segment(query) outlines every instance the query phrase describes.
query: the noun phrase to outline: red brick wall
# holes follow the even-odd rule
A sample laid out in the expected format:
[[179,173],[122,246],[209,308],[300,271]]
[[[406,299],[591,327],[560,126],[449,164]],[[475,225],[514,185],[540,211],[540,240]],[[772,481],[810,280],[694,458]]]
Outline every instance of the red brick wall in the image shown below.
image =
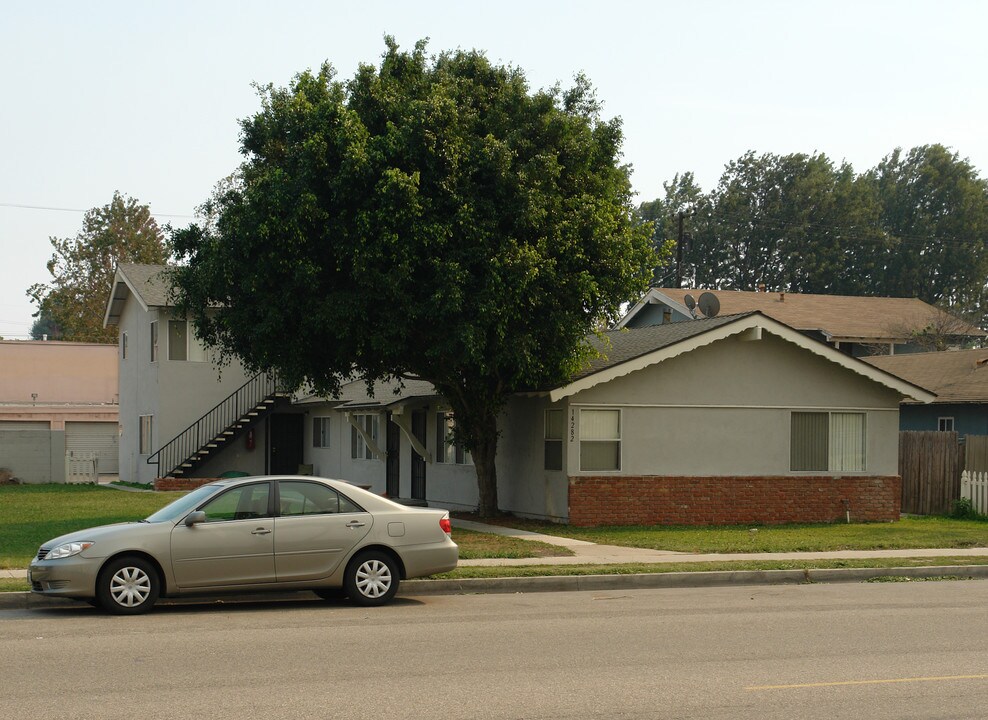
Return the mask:
[[162,491],[189,491],[219,479],[220,478],[176,478],[168,477],[166,478],[156,478],[153,484],[155,490]]
[[901,504],[901,478],[897,476],[855,476],[743,477],[581,476],[569,478],[569,522],[577,526],[622,525],[724,525],[753,523],[770,524],[843,521],[849,508],[852,521],[891,521],[899,519]]

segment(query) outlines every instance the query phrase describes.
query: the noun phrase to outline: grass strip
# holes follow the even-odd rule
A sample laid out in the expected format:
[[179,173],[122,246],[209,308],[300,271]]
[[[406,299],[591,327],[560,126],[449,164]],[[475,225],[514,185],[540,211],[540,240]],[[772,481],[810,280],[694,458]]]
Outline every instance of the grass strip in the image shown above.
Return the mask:
[[976,557],[956,557],[945,556],[926,558],[878,558],[819,560],[731,561],[650,564],[646,563],[633,563],[614,565],[569,565],[461,567],[449,573],[431,576],[436,579],[453,579],[599,575],[648,574],[683,572],[739,571],[849,568],[879,568],[988,565],[988,556]]

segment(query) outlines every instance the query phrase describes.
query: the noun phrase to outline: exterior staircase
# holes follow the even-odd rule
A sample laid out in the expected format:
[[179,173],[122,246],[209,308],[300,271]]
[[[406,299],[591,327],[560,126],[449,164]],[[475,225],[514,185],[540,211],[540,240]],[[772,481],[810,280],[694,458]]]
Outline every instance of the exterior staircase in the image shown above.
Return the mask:
[[276,378],[260,372],[206,413],[147,459],[147,464],[158,464],[158,477],[188,477],[201,465],[277,408],[290,402],[290,394],[283,389]]

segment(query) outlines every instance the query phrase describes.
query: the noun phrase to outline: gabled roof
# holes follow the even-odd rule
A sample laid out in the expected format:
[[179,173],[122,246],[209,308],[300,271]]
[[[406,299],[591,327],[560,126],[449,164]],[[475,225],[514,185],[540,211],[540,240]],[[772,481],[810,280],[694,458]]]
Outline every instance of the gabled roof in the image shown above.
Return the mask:
[[865,359],[870,364],[899,376],[917,385],[924,387],[937,394],[936,403],[988,403],[988,348],[968,350],[903,354],[888,356],[873,356]]
[[172,304],[169,299],[170,285],[167,275],[174,269],[172,266],[128,263],[120,263],[116,270],[113,285],[104,315],[104,327],[118,324],[126,300],[132,296],[138,301],[144,310],[154,307],[167,307]]
[[934,394],[885,370],[875,367],[843,353],[827,344],[808,337],[802,333],[760,312],[751,312],[742,314],[665,324],[640,328],[616,330],[605,333],[601,347],[606,356],[593,362],[568,383],[550,390],[549,397],[554,402],[582,391],[729,337],[755,340],[760,338],[763,331],[770,333],[888,388],[907,398],[927,403],[934,399]]
[[[869,341],[885,343],[906,341],[909,330],[917,330],[927,326],[939,310],[917,298],[865,297],[795,293],[716,290],[712,291],[675,288],[654,288],[618,322],[617,328],[623,327],[648,304],[666,303],[687,316],[689,311],[685,304],[685,296],[690,293],[696,300],[704,292],[711,292],[720,301],[720,314],[735,314],[757,310],[800,331],[819,331],[831,341]],[[987,333],[972,325],[961,322],[958,334],[965,337],[985,337]]]

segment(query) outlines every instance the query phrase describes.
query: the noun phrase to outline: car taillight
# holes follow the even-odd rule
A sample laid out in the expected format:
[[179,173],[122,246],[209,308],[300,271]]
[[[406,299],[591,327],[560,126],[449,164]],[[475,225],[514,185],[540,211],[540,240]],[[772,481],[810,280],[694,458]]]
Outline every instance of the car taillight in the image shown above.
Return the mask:
[[439,523],[441,528],[447,535],[451,535],[451,523],[450,519],[447,515],[446,517],[441,518]]

